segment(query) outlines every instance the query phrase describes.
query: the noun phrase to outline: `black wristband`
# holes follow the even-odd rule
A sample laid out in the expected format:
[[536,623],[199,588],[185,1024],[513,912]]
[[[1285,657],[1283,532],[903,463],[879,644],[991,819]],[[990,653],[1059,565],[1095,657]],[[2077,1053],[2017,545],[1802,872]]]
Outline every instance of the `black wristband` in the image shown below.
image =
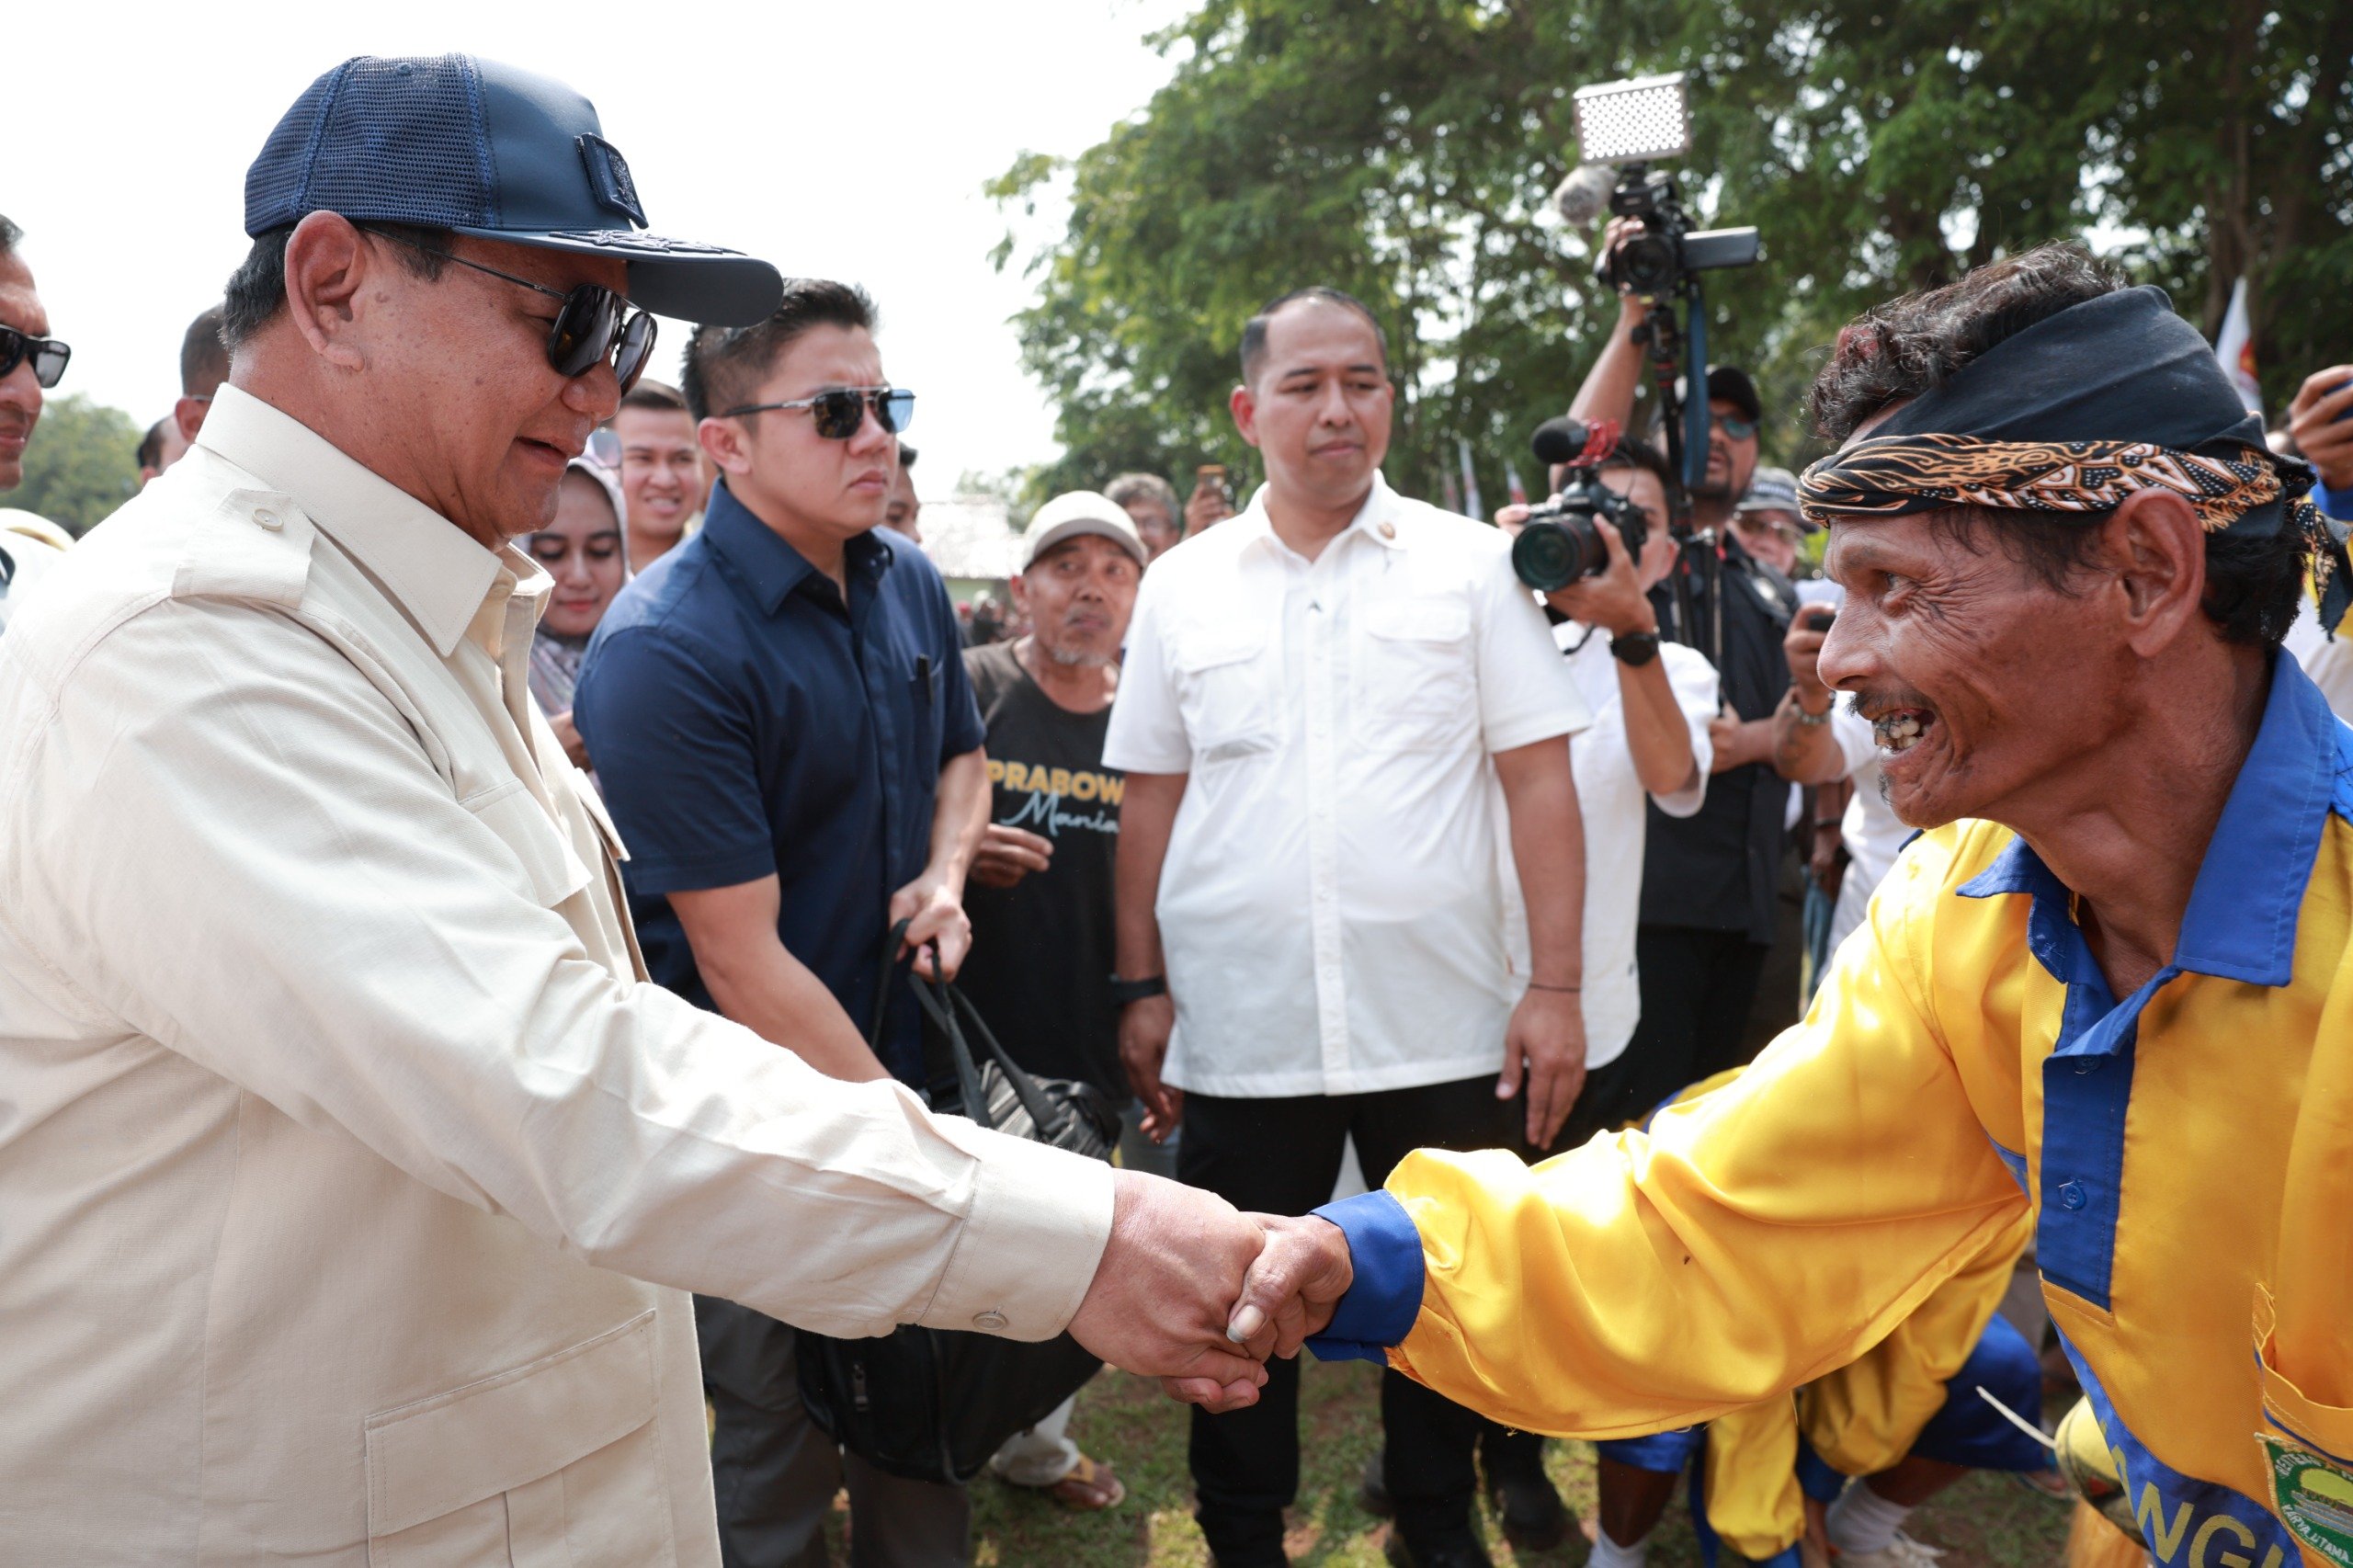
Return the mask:
[[1629,665],[1638,667],[1649,664],[1657,657],[1661,640],[1656,632],[1637,632],[1611,638],[1610,650],[1616,659]]
[[1123,1007],[1135,1002],[1166,994],[1167,987],[1165,976],[1154,976],[1125,981],[1114,973],[1109,980],[1110,992],[1116,1006]]

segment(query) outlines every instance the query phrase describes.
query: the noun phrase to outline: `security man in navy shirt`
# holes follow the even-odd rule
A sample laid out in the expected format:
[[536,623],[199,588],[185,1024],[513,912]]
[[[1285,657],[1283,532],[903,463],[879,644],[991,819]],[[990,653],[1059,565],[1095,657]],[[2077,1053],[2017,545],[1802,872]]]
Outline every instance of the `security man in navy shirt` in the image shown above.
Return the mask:
[[[650,972],[666,986],[792,1048],[834,1076],[924,1082],[919,1016],[904,981],[892,982],[877,1055],[860,1038],[875,1008],[890,929],[904,919],[918,968],[953,974],[971,941],[961,894],[991,805],[980,717],[964,671],[954,610],[939,574],[912,543],[881,528],[914,395],[885,384],[864,292],[835,282],[790,280],[776,315],[753,327],[700,331],[688,347],[683,386],[703,449],[722,472],[699,534],[663,558],[618,597],[589,648],[575,695],[574,717],[631,858],[624,869]],[[812,1426],[798,1399],[791,1329],[732,1302],[698,1299],[706,1379],[718,1415],[713,1456],[723,1551],[730,1568],[783,1568],[824,1549],[820,1528],[842,1473],[831,1441]],[[860,1560],[926,1565],[961,1562],[970,1512],[961,1489],[889,1477],[853,1457],[847,1462]]]

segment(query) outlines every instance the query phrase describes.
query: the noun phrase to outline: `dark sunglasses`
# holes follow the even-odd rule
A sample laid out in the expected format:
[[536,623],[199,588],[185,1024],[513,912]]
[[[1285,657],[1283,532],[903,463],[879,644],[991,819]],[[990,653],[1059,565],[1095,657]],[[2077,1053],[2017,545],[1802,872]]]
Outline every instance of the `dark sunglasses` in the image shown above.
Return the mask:
[[769,411],[812,410],[815,433],[824,439],[847,440],[856,436],[862,426],[867,409],[870,407],[882,429],[891,435],[905,431],[912,424],[915,395],[911,390],[882,387],[826,390],[803,400],[742,406],[724,411],[717,417],[732,417]]
[[53,389],[60,382],[73,352],[69,346],[60,340],[33,337],[11,328],[0,326],[0,378],[11,374],[27,358],[30,358],[36,381],[42,389]]
[[1756,422],[1733,416],[1711,413],[1711,422],[1732,440],[1746,440],[1756,437],[1758,428]]
[[640,378],[651,355],[656,336],[656,320],[645,311],[631,312],[623,297],[604,286],[583,282],[567,293],[382,230],[359,226],[379,237],[505,280],[560,301],[563,305],[548,334],[547,355],[551,367],[567,379],[580,376],[609,357],[622,392],[628,392]]

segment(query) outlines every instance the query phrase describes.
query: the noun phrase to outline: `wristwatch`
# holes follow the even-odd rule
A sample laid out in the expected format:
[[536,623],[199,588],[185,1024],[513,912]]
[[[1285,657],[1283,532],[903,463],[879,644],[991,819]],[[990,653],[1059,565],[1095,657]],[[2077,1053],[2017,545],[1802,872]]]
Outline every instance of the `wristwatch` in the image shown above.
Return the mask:
[[1114,973],[1109,980],[1110,992],[1116,1006],[1122,1007],[1138,1001],[1166,994],[1167,987],[1165,976],[1154,976],[1125,981]]
[[1616,659],[1631,666],[1638,667],[1647,665],[1656,658],[1660,646],[1660,638],[1656,631],[1613,635],[1609,650]]

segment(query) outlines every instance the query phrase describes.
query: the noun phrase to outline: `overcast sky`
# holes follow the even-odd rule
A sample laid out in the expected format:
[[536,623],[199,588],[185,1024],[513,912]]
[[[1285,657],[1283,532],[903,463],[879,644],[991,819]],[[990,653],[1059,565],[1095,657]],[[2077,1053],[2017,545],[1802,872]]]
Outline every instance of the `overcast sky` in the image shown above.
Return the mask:
[[[558,76],[586,94],[631,168],[654,233],[734,246],[795,272],[860,281],[881,304],[885,369],[921,398],[911,438],[923,453],[924,492],[941,494],[968,468],[992,472],[1052,456],[1051,411],[1020,368],[1009,317],[1029,296],[1016,268],[999,277],[986,259],[1006,224],[979,188],[1025,149],[1074,155],[1145,103],[1171,69],[1142,38],[1183,14],[1181,0],[938,0],[533,6],[412,0],[394,10],[271,3],[176,9],[28,4],[9,22],[11,143],[0,210],[17,222],[54,330],[75,352],[60,393],[81,392],[151,423],[172,406],[180,335],[241,257],[244,173],[272,125],[310,81],[350,54],[478,53]],[[666,322],[652,374],[674,381],[683,329]]]

